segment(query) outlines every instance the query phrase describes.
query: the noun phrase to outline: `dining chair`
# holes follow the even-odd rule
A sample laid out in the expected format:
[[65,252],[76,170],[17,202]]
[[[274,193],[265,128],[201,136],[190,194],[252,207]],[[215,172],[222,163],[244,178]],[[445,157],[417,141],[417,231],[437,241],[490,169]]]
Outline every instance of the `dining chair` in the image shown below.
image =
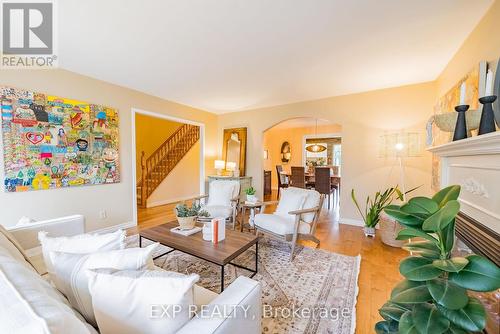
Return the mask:
[[291,184],[293,187],[302,188],[306,188],[305,173],[305,168],[303,167],[293,167],[292,165],[291,170]]
[[282,188],[286,188],[290,185],[289,184],[287,176],[282,173],[283,171],[283,166],[281,165],[276,165],[277,176],[278,184],[278,193],[277,197],[279,200],[280,194],[280,189]]
[[315,190],[322,194],[326,195],[328,198],[328,210],[330,210],[330,195],[333,195],[337,189],[336,185],[332,184],[332,180],[329,167],[315,167]]

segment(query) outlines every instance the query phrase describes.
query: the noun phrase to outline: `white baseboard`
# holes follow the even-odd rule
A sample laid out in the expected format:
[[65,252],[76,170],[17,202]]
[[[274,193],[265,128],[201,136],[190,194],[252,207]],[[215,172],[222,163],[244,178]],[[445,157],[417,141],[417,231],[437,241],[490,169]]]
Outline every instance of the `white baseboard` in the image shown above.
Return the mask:
[[362,227],[364,226],[364,222],[361,220],[346,218],[340,218],[339,221],[339,223],[349,225],[355,226]]
[[160,206],[177,202],[185,201],[193,198],[200,195],[201,194],[194,194],[192,195],[183,197],[175,198],[164,200],[151,202],[147,201],[146,207],[149,208]]

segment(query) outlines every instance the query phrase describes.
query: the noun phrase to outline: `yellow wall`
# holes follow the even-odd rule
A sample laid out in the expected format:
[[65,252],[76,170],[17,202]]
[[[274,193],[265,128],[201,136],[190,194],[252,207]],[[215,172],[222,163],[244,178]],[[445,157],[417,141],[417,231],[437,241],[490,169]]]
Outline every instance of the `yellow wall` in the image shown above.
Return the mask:
[[[263,139],[263,149],[268,150],[269,158],[263,161],[263,169],[271,171],[272,187],[277,189],[277,182],[276,165],[283,165],[284,170],[289,171],[291,166],[301,166],[304,152],[302,148],[304,135],[314,135],[316,130],[315,127],[303,127],[285,128],[275,127],[264,132]],[[332,124],[333,125],[328,125],[318,126],[317,134],[331,134],[336,133],[340,134],[341,130],[341,126]],[[281,161],[281,146],[284,141],[289,141],[291,148],[291,160],[286,164]]]
[[145,115],[137,113],[135,116],[136,138],[136,174],[139,179],[141,172],[141,152],[144,151],[146,159],[172,134],[180,127],[183,125],[180,123],[164,119]]
[[[0,70],[0,84],[33,90],[64,97],[71,98],[114,107],[119,111],[120,137],[121,182],[117,184],[60,189],[22,193],[8,193],[0,192],[0,216],[2,225],[10,226],[15,224],[23,215],[38,220],[48,219],[73,214],[85,215],[87,231],[109,227],[113,225],[133,222],[133,195],[135,188],[132,175],[134,160],[132,153],[131,109],[136,108],[198,122],[205,124],[205,157],[206,175],[213,173],[213,163],[217,150],[217,116],[211,113],[169,101],[130,89],[64,70]],[[101,210],[106,210],[107,218],[103,219],[98,217]],[[0,175],[4,165],[0,164]]]
[[444,94],[478,63],[483,60],[488,61],[490,67],[495,70],[497,62],[500,56],[500,1],[496,0],[492,5],[490,9],[465,41],[440,75],[437,80],[437,92],[439,97]]
[[[342,126],[342,160],[341,215],[343,222],[359,222],[359,216],[350,199],[350,190],[355,188],[361,198],[378,190],[397,184],[399,180],[395,159],[384,159],[378,157],[379,136],[386,132],[409,130],[420,132],[423,143],[425,124],[432,112],[436,97],[436,85],[432,82],[381,90],[272,107],[220,115],[219,120],[219,138],[222,138],[222,129],[243,126],[248,127],[248,138],[247,157],[254,157],[247,160],[248,175],[253,176],[253,184],[258,190],[258,195],[262,195],[263,178],[262,173],[264,165],[262,149],[264,131],[285,120],[298,117],[311,117],[324,119]],[[416,194],[430,194],[431,169],[431,156],[422,149],[422,156],[405,160],[408,187],[422,185]]]

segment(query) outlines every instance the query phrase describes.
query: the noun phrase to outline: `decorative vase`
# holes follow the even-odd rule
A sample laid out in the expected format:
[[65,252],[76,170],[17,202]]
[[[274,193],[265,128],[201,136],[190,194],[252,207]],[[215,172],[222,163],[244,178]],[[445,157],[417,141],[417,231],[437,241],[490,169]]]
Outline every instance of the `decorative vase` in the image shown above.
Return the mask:
[[177,220],[181,229],[184,230],[189,230],[195,228],[196,216],[192,216],[190,217],[177,217]]
[[246,197],[247,201],[252,203],[256,203],[258,200],[258,198],[254,195],[248,195],[247,193]]
[[483,106],[478,133],[480,135],[490,133],[496,131],[495,118],[494,112],[492,106],[493,102],[498,98],[494,96],[485,96],[480,98],[479,101]]
[[374,227],[370,227],[364,226],[363,229],[363,231],[366,237],[370,237],[374,238],[375,236],[375,229]]
[[204,222],[203,226],[202,231],[203,240],[207,241],[211,241],[212,239],[212,233],[211,222],[209,221],[205,222]]
[[466,112],[470,106],[468,105],[459,105],[455,107],[455,109],[458,114],[457,121],[455,127],[453,139],[453,141],[455,141],[467,138],[467,137]]
[[401,225],[394,220],[389,217],[384,213],[381,213],[379,217],[380,225],[380,231],[381,239],[383,243],[392,247],[396,247],[401,248],[405,242],[401,240],[396,240],[397,235],[402,229]]

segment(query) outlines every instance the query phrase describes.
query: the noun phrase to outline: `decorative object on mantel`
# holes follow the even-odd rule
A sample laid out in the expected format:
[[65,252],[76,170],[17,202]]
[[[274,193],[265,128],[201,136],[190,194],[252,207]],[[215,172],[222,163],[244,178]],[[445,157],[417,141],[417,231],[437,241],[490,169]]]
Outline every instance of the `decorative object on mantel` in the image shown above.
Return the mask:
[[286,141],[282,143],[281,148],[281,160],[283,163],[287,163],[290,161],[291,157],[291,150],[290,143]]
[[455,107],[456,112],[458,112],[457,121],[455,127],[453,138],[453,141],[464,139],[468,137],[467,133],[467,129],[465,112],[469,109],[469,105],[465,105],[466,85],[464,81],[461,85],[460,94],[460,104]]
[[443,189],[430,198],[418,197],[401,206],[394,206],[385,210],[387,214],[406,227],[398,234],[398,239],[405,240],[412,238],[421,238],[425,241],[411,241],[405,245],[405,249],[416,254],[401,261],[399,269],[405,280],[401,281],[392,291],[390,300],[382,306],[378,313],[386,320],[377,323],[375,329],[377,333],[405,333],[416,332],[424,334],[445,333],[469,333],[482,331],[486,325],[486,311],[480,300],[472,296],[469,290],[482,292],[493,291],[500,288],[500,270],[495,263],[479,255],[470,255],[466,257],[452,256],[455,240],[455,219],[460,210],[459,196],[460,186],[455,185]]
[[494,132],[496,131],[495,117],[492,105],[498,97],[493,94],[493,73],[491,69],[487,72],[485,95],[479,99],[480,103],[483,104],[483,108],[479,128],[478,135]]
[[[454,111],[457,105],[466,104],[470,106],[469,110],[465,113],[468,133],[469,138],[471,135],[471,130],[475,130],[479,127],[479,123],[481,114],[481,106],[478,101],[479,97],[484,95],[484,88],[486,77],[487,61],[481,61],[469,72],[454,85],[447,93],[440,97],[434,109],[434,115],[430,117],[427,126],[428,137],[427,142],[427,146],[440,145],[452,141],[452,134],[454,131],[458,113]],[[464,103],[459,103],[463,83],[465,83]]]

